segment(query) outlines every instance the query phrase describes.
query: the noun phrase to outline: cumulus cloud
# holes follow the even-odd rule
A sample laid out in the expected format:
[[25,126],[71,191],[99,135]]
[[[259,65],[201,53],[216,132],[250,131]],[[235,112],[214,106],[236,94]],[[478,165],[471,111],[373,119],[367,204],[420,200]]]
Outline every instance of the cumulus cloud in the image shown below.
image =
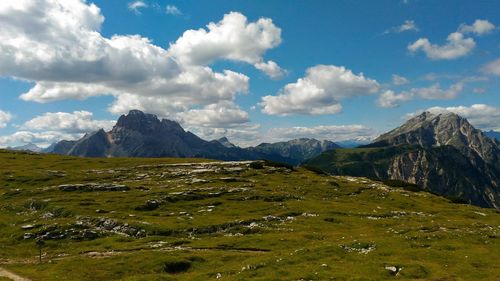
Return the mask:
[[144,8],[146,8],[149,6],[143,1],[133,1],[128,4],[128,9],[136,14],[141,14],[141,12],[140,10]]
[[[265,61],[263,56],[268,49],[276,47],[281,41],[281,30],[273,24],[272,19],[262,18],[250,23],[244,15],[234,12],[225,15],[220,22],[208,24],[207,29],[188,30],[167,49],[155,45],[147,38],[136,35],[115,35],[109,38],[102,36],[99,32],[104,19],[98,6],[79,0],[66,0],[62,1],[40,0],[41,1],[1,2],[0,7],[0,65],[0,76],[13,77],[34,83],[33,87],[20,96],[25,101],[46,102],[67,99],[84,99],[95,96],[110,95],[115,98],[108,110],[116,114],[126,113],[129,109],[139,109],[174,119],[184,112],[187,119],[194,110],[214,110],[213,106],[232,104],[237,94],[248,92],[249,76],[229,70],[215,71],[208,65],[217,60],[231,60],[250,63],[275,79],[285,72],[273,61]],[[218,113],[238,118],[233,123],[242,122],[243,110],[231,107]],[[144,6],[136,1],[130,4],[138,9]]]
[[472,25],[462,24],[459,28],[459,32],[466,34],[467,33],[472,33],[479,36],[490,33],[492,31],[496,28],[494,24],[493,24],[487,20],[476,19],[476,20]]
[[[496,107],[484,104],[474,104],[470,106],[441,107],[432,107],[425,110],[425,111],[429,111],[434,113],[453,112],[465,118],[467,118],[470,123],[477,128],[484,130],[491,130],[500,131],[500,107]],[[405,117],[409,119],[419,114],[424,111],[422,110],[416,112],[408,114]]]
[[406,78],[402,76],[395,74],[393,74],[392,77],[392,83],[397,86],[398,86],[410,83],[408,82],[410,81]]
[[110,130],[115,123],[115,120],[97,120],[93,119],[93,113],[86,111],[75,111],[71,113],[63,112],[49,112],[25,122],[22,126],[23,129],[39,131],[44,130],[55,131],[72,134],[84,133],[101,129]]
[[442,45],[433,44],[426,38],[421,38],[408,45],[408,50],[412,53],[419,51],[423,51],[428,58],[435,60],[449,60],[459,58],[467,55],[475,48],[476,44],[473,38],[467,37],[465,36],[469,34],[481,36],[491,32],[495,27],[493,24],[486,20],[477,19],[472,25],[463,24],[459,26],[458,31],[452,33],[448,35],[446,44]]
[[401,102],[403,102],[408,101],[412,99],[412,95],[405,93],[396,94],[393,90],[388,90],[381,94],[377,101],[379,106],[387,108],[393,108],[398,107]]
[[179,113],[178,117],[181,123],[190,126],[221,128],[229,128],[239,126],[250,121],[248,113],[240,108],[232,102],[225,102],[221,103],[208,105],[200,109],[192,109],[188,111]]
[[6,127],[9,121],[11,120],[12,116],[9,112],[4,111],[0,110],[0,128],[2,128]]
[[483,65],[482,71],[487,74],[490,74],[496,76],[500,76],[500,58],[495,60],[494,60],[484,66]]
[[471,38],[465,38],[463,34],[458,32],[455,32],[450,34],[447,38],[447,44],[440,46],[435,44],[431,44],[427,38],[421,38],[416,41],[408,46],[408,50],[413,53],[422,50],[426,54],[428,58],[435,60],[448,60],[457,58],[462,57],[467,55],[474,49],[476,45],[475,41]]
[[278,66],[278,64],[273,61],[270,60],[266,62],[261,62],[254,64],[255,68],[256,68],[262,71],[266,74],[271,78],[273,79],[277,79],[281,78],[286,74],[285,70]]
[[267,18],[261,18],[255,22],[248,22],[246,17],[240,13],[234,12],[225,15],[221,21],[217,23],[212,22],[207,25],[207,29],[201,28],[197,30],[187,30],[183,34],[176,42],[170,45],[168,52],[183,64],[190,65],[207,65],[216,60],[222,59],[245,62],[254,65],[258,68],[268,73],[269,69],[275,69],[269,72],[274,74],[279,67],[275,62],[264,62],[263,56],[266,51],[275,47],[281,43],[281,29],[274,25],[271,19]]
[[173,5],[167,5],[165,9],[165,11],[167,14],[174,15],[180,15],[183,13],[178,9],[179,8]]
[[307,114],[307,115],[330,114],[339,113],[342,109],[342,105],[338,102],[344,99],[359,96],[370,95],[376,93],[379,89],[379,83],[372,79],[367,78],[361,73],[357,75],[347,68],[330,65],[318,65],[307,69],[305,77],[299,79],[294,83],[287,84],[276,96],[263,96],[261,104],[263,113],[273,115]]
[[384,34],[395,33],[399,33],[403,32],[410,31],[418,32],[419,30],[418,26],[416,24],[413,20],[405,20],[403,24],[399,25],[400,26],[393,27],[385,31]]
[[250,124],[245,126],[241,126],[237,128],[220,128],[200,127],[194,128],[194,132],[199,136],[207,140],[211,140],[218,139],[222,137],[227,137],[232,143],[241,147],[246,147],[256,145],[262,142],[262,134],[258,130],[261,126],[257,124]]
[[408,91],[404,91],[398,94],[393,91],[389,90],[381,94],[378,100],[378,105],[382,107],[391,108],[398,107],[402,101],[403,102],[418,98],[432,100],[447,100],[456,98],[463,90],[464,86],[464,82],[460,82],[453,84],[447,89],[441,88],[440,84],[436,83],[428,87],[417,88],[413,88]]
[[74,140],[82,137],[82,134],[70,134],[62,132],[56,131],[35,132],[27,131],[19,131],[10,135],[0,136],[0,147],[12,146],[30,143],[33,143],[41,147],[46,147],[55,142],[59,141],[63,139],[68,140]]

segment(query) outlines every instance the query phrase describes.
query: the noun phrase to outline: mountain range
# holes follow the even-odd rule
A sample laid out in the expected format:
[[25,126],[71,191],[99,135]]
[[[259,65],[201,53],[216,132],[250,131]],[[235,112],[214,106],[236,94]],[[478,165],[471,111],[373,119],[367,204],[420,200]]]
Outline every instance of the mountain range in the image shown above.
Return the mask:
[[407,121],[400,127],[380,136],[372,143],[359,148],[334,150],[325,152],[314,158],[306,161],[305,165],[331,174],[341,175],[362,176],[382,180],[395,180],[415,184],[418,188],[453,199],[484,207],[500,208],[500,147],[498,143],[488,137],[482,132],[476,129],[465,119],[453,113],[434,114],[429,112],[425,112]]
[[321,141],[313,139],[298,139],[286,142],[271,143],[264,143],[255,147],[241,148],[234,145],[225,137],[217,140],[209,141],[204,140],[192,133],[184,130],[177,122],[165,119],[160,120],[154,115],[137,110],[132,110],[126,115],[120,116],[114,127],[108,132],[101,130],[87,134],[79,140],[71,141],[63,140],[54,145],[48,152],[59,154],[88,157],[190,157],[207,158],[223,160],[248,160],[263,159],[287,163],[296,165],[327,150],[340,147],[334,143],[329,141]]
[[27,144],[13,147],[9,147],[5,148],[8,150],[21,151],[42,152],[43,152],[44,149],[40,147],[35,144],[31,143],[27,143]]
[[[392,180],[414,185],[418,188],[458,201],[485,207],[500,208],[500,145],[491,132],[485,133],[475,128],[465,119],[454,113],[443,113],[437,114],[425,112],[409,120],[401,126],[381,135],[371,143],[354,148],[342,148],[336,143],[329,141],[304,138],[274,143],[263,143],[253,147],[243,148],[234,145],[225,137],[215,140],[207,141],[184,129],[177,122],[165,119],[160,120],[154,115],[145,113],[138,110],[132,110],[128,114],[120,116],[114,127],[108,133],[102,129],[85,135],[81,139],[72,141],[63,140],[42,151],[58,154],[88,157],[192,157],[225,160],[252,160],[261,159],[303,166],[314,170],[336,175],[363,176],[384,181]],[[27,145],[13,149],[41,151],[37,146]]]

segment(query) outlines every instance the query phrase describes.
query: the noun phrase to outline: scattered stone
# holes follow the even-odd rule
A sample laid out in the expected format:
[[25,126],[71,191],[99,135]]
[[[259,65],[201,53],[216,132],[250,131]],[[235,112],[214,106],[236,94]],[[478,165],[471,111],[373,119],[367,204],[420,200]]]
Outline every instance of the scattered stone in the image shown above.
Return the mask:
[[201,183],[208,183],[209,181],[207,180],[195,178],[193,178],[190,183],[192,184]]
[[232,177],[222,177],[224,178],[219,178],[220,181],[227,182],[238,182],[239,180],[239,179]]
[[27,240],[25,239],[31,239],[36,237],[36,235],[32,233],[24,233],[23,238],[23,239]]
[[66,184],[60,185],[58,186],[59,190],[68,192],[77,191],[127,191],[130,189],[128,186],[120,184],[108,183],[88,183],[84,184]]
[[42,219],[46,219],[53,218],[55,215],[51,212],[48,212],[44,213],[41,217]]
[[83,230],[82,234],[81,234],[84,239],[88,240],[92,240],[98,238],[99,236],[97,232],[92,230],[86,229],[84,230]]
[[376,249],[376,244],[364,243],[357,242],[350,245],[341,245],[339,246],[347,252],[356,252],[360,254],[367,254]]
[[34,228],[37,226],[30,224],[26,225],[21,226],[21,229],[25,230],[29,230]]
[[397,276],[402,269],[402,267],[396,266],[385,266],[385,269],[388,270],[391,275],[396,276]]
[[144,205],[139,206],[135,208],[136,210],[143,211],[149,211],[157,209],[160,205],[160,201],[153,199],[149,199],[151,200],[147,200]]

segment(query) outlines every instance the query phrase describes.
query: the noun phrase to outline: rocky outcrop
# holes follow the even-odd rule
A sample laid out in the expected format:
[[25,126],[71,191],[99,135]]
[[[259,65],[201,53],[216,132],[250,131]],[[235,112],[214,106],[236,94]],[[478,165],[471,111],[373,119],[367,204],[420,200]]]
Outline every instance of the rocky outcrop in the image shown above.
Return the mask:
[[479,206],[487,207],[500,208],[500,150],[496,142],[485,136],[483,132],[474,128],[467,120],[453,113],[436,114],[425,112],[407,121],[401,126],[379,137],[372,143],[361,148],[345,151],[341,154],[330,153],[321,155],[307,162],[311,166],[333,174],[373,177],[383,180],[397,180],[415,184],[424,190]]
[[211,141],[213,142],[217,142],[223,145],[224,147],[229,148],[234,148],[237,146],[235,145],[228,140],[227,137],[223,137],[216,140]]

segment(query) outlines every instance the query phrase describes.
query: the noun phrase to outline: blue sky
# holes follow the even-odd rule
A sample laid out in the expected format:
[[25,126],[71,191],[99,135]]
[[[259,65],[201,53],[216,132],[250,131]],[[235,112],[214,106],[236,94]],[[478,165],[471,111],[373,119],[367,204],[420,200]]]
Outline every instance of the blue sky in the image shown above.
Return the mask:
[[421,0],[361,1],[92,1],[66,0],[57,5],[52,1],[8,3],[0,3],[0,109],[0,146],[15,145],[30,142],[45,145],[63,138],[78,138],[82,133],[103,127],[109,129],[120,114],[136,108],[178,121],[186,128],[208,140],[225,135],[242,146],[300,137],[312,137],[337,141],[352,139],[369,139],[402,123],[406,118],[423,110],[454,111],[466,117],[478,128],[500,130],[500,18],[498,1],[427,1]]

